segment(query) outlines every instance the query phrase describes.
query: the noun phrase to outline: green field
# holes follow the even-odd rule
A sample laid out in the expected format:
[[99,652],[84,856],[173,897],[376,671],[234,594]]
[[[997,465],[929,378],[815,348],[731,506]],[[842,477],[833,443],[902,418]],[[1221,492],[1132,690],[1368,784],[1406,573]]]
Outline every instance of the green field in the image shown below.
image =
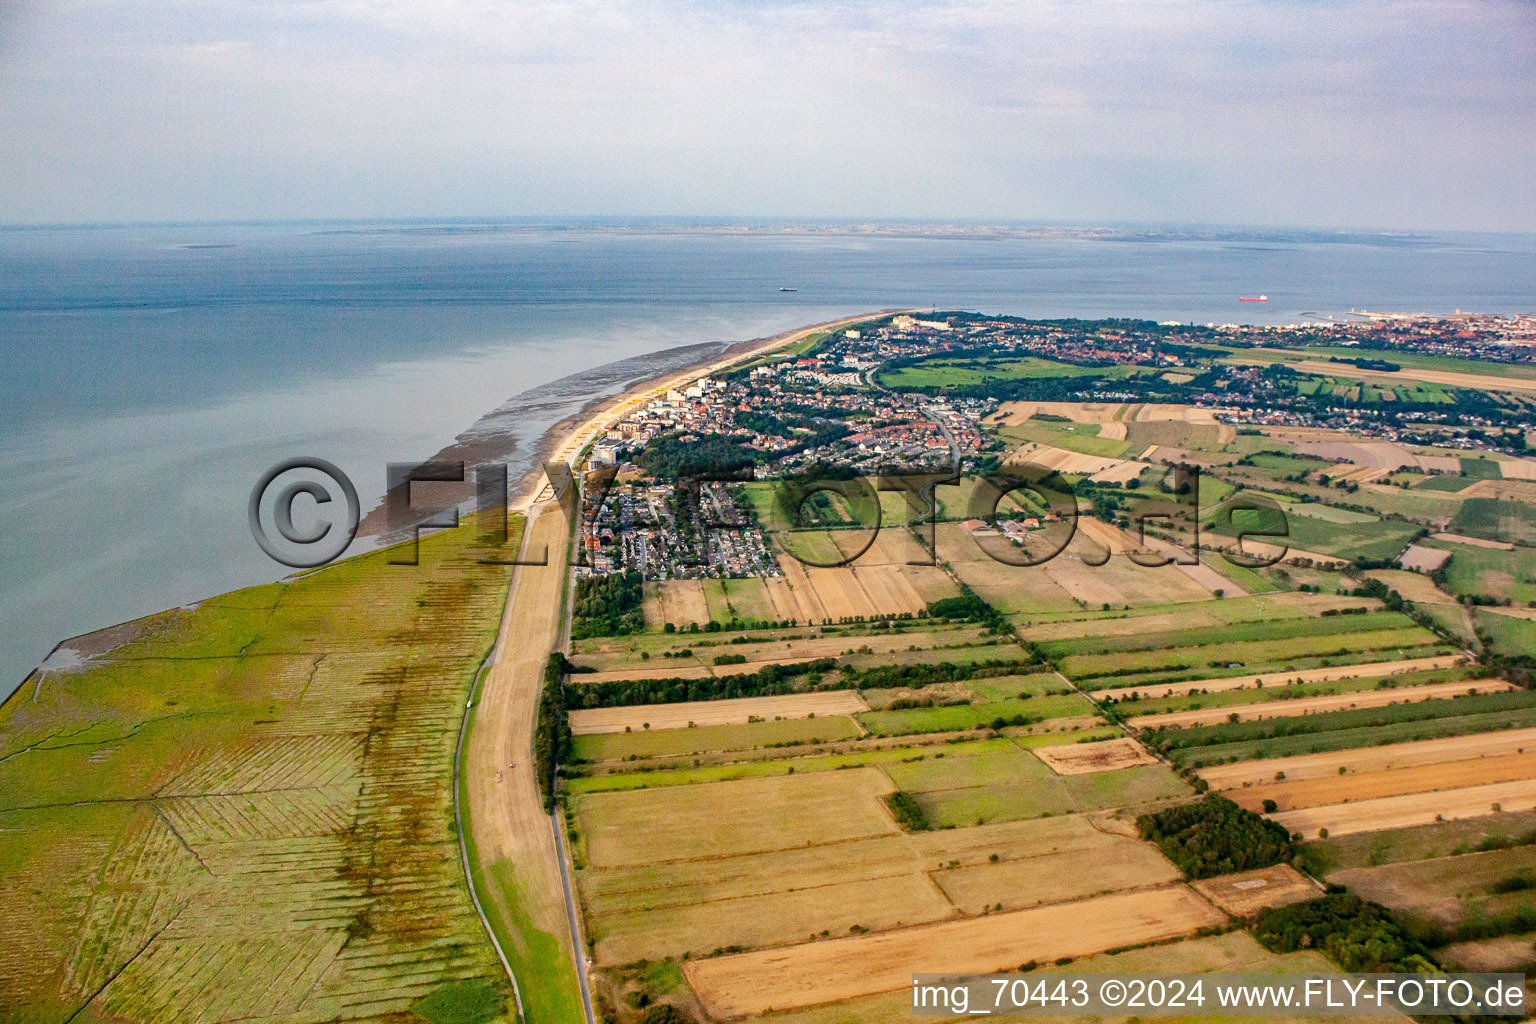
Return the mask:
[[1122,735],[1118,729],[1104,727],[1082,732],[922,742],[898,743],[842,753],[801,757],[793,756],[680,769],[632,770],[616,769],[603,774],[573,777],[566,780],[565,787],[572,794],[653,788],[767,777],[797,773],[834,771],[910,760],[919,755],[932,756],[933,751],[956,752],[955,757],[1008,749],[1031,749]]
[[1374,689],[1389,682],[1396,686],[1410,687],[1486,676],[1486,671],[1474,666],[1404,673],[1400,675],[1354,678],[1315,683],[1279,685],[1147,699],[1128,700],[1119,703],[1119,711],[1126,715],[1142,715],[1222,707],[1239,707],[1249,704],[1356,692]]
[[1346,664],[1351,657],[1368,652],[1402,652],[1438,642],[1434,635],[1417,626],[1369,631],[1297,636],[1282,639],[1243,641],[1104,654],[1088,654],[1062,658],[1059,670],[1080,684],[1086,683],[1120,686],[1146,681],[1146,677],[1213,678],[1260,671],[1260,666],[1284,666],[1310,659],[1338,657],[1338,664]]
[[1536,506],[1524,502],[1486,498],[1470,498],[1463,501],[1451,523],[1451,531],[1468,536],[1514,544],[1531,545],[1536,544]]
[[[1421,528],[1415,524],[1389,520],[1371,520],[1356,522],[1336,522],[1302,512],[1297,504],[1283,504],[1288,536],[1284,538],[1261,538],[1271,543],[1283,543],[1291,548],[1344,558],[1389,559],[1397,556]],[[1211,531],[1232,537],[1241,529],[1268,528],[1274,517],[1267,514],[1239,513],[1234,524],[1222,527],[1212,526]]]
[[1484,596],[1499,599],[1508,599],[1517,604],[1523,604],[1536,599],[1536,549],[1522,548],[1506,551],[1451,542],[1429,541],[1427,545],[1452,552],[1452,558],[1442,567],[1449,592],[1456,596]]
[[879,372],[877,379],[882,386],[897,390],[915,388],[946,388],[977,385],[995,381],[1081,377],[1114,380],[1146,372],[1143,368],[1129,365],[1094,367],[1071,364],[1029,356],[983,356],[970,358],[954,358],[942,357],[927,359],[912,365]]
[[[1530,812],[1505,812],[1500,814],[1376,832],[1365,832],[1306,843],[1303,854],[1306,864],[1320,876],[1338,870],[1453,856],[1474,852],[1481,845],[1513,840],[1536,829],[1536,811]],[[1536,854],[1536,847],[1526,847],[1527,854]]]
[[1383,629],[1401,629],[1413,627],[1413,621],[1403,613],[1373,612],[1362,615],[1339,615],[1234,623],[1214,638],[1208,627],[1132,634],[1123,636],[1096,637],[1040,642],[1035,645],[1041,656],[1051,659],[1092,654],[1105,655],[1120,652],[1147,651],[1196,645],[1215,639],[1228,643],[1271,640],[1276,641],[1298,637],[1315,637]]
[[1232,761],[1331,751],[1536,725],[1536,693],[1522,690],[1317,714],[1306,716],[1143,732],[1148,743],[1165,751],[1174,762],[1196,767]]
[[1188,786],[1165,766],[1158,764],[1076,776],[1058,776],[1029,753],[1016,747],[1012,750],[997,749],[971,756],[928,757],[918,761],[888,763],[883,767],[897,788],[912,795],[932,825],[940,828],[1039,817],[1185,797],[1191,792]]
[[[115,650],[75,672],[35,677],[0,708],[0,906],[5,909],[7,957],[0,958],[0,991],[39,1020],[188,1020],[201,1014],[209,978],[218,978],[220,1019],[269,1017],[316,1022],[352,1016],[359,1005],[378,1017],[406,1017],[419,999],[427,1009],[457,1003],[472,984],[476,1002],[499,1015],[507,982],[468,896],[454,827],[452,773],[455,743],[473,678],[496,635],[510,569],[478,562],[465,528],[423,536],[418,566],[388,565],[386,551],[349,559],[287,583],[246,589],[115,629]],[[557,956],[544,968],[537,1021],[567,1020],[576,978]]]
[[642,730],[626,733],[594,734],[574,737],[574,757],[589,761],[616,760],[633,756],[642,758],[683,755],[713,750],[727,751],[788,744],[827,742],[857,737],[861,732],[846,715],[820,717],[733,725],[717,725],[678,729]]
[[867,712],[857,716],[860,723],[872,733],[886,736],[931,732],[971,729],[994,722],[999,718],[1008,720],[1021,715],[1030,722],[1066,717],[1097,714],[1093,705],[1078,694],[1069,694],[1052,697],[1012,698],[976,703],[941,707]]
[[[1499,376],[1536,381],[1536,366],[1526,363],[1497,363],[1402,351],[1320,346],[1301,349],[1298,354],[1327,358],[1335,356],[1342,358],[1375,358],[1396,364],[1406,369],[1423,369],[1486,376]],[[1436,387],[1437,385],[1417,384],[1422,387]]]

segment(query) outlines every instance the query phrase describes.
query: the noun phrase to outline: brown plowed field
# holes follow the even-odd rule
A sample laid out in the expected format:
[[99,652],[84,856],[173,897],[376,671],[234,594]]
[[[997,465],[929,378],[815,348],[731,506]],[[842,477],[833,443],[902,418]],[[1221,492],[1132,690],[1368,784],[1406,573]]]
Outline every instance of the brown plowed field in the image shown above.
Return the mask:
[[1128,720],[1129,725],[1136,728],[1188,727],[1229,721],[1234,714],[1240,721],[1299,716],[1355,708],[1366,708],[1436,699],[1447,699],[1474,693],[1504,692],[1516,688],[1503,680],[1483,679],[1432,684],[1420,686],[1365,690],[1337,694],[1243,705],[1233,705],[1135,717]]
[[1242,762],[1203,769],[1200,774],[1214,790],[1229,790],[1273,781],[1277,772],[1284,772],[1286,781],[1297,781],[1338,775],[1341,766],[1349,773],[1364,773],[1521,753],[1528,749],[1536,752],[1536,727],[1393,744],[1381,747],[1345,750]]
[[1266,799],[1274,800],[1281,811],[1385,797],[1536,778],[1536,748],[1530,753],[1480,757],[1469,760],[1438,763],[1356,774],[1349,773],[1295,781],[1289,780],[1230,791],[1228,796],[1240,805],[1258,812]]
[[1282,812],[1272,818],[1288,829],[1311,839],[1323,828],[1336,835],[1429,824],[1439,819],[1450,820],[1491,814],[1495,803],[1504,811],[1536,810],[1536,778],[1515,781],[1468,787],[1431,793],[1411,794]]
[[572,734],[621,733],[627,728],[638,730],[647,722],[651,730],[685,728],[691,723],[699,726],[733,724],[744,724],[754,717],[764,720],[802,718],[813,716],[850,715],[869,710],[869,706],[855,690],[840,690],[798,694],[679,703],[590,709],[572,711],[569,716]]
[[969,974],[1010,969],[1031,959],[1044,962],[1179,936],[1226,921],[1224,917],[1187,887],[1177,887],[1114,895],[983,917],[688,962],[683,970],[708,1012],[717,1019],[833,1002],[908,987],[914,972]]

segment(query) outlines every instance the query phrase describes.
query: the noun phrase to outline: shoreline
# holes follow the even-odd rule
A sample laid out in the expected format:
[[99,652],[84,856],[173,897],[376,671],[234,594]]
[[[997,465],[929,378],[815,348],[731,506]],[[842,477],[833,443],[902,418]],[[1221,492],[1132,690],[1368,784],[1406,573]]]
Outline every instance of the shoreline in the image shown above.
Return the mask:
[[829,331],[868,319],[915,311],[899,309],[883,309],[794,328],[769,337],[734,343],[728,346],[716,356],[693,362],[679,369],[668,369],[631,385],[617,395],[597,397],[588,402],[578,413],[553,425],[532,445],[536,463],[519,480],[508,502],[508,513],[524,513],[545,488],[543,463],[558,461],[569,463],[609,425],[627,413],[682,383],[716,372],[799,341],[819,331]]
[[[560,457],[569,462],[622,412],[647,401],[674,385],[730,366],[800,340],[813,333],[875,317],[897,314],[906,310],[892,309],[865,313],[793,328],[768,337],[732,343],[680,368],[668,366],[628,386],[615,395],[598,396],[588,401],[577,413],[553,424],[531,444],[536,462],[509,488],[507,514],[525,514],[546,486],[542,464]],[[0,695],[0,705],[8,702],[38,676],[53,673],[64,675],[81,670],[138,636],[135,625],[175,609],[163,608],[60,639],[51,646],[47,654],[7,693]],[[323,571],[328,566],[371,553],[401,541],[374,534],[369,536],[363,527],[374,513],[366,513],[354,545],[368,537],[375,543],[354,550],[351,544],[346,554],[325,566],[286,575],[268,582],[282,582],[296,575]],[[78,652],[81,656],[50,667],[49,662],[65,651]],[[233,591],[224,591],[206,596],[181,607],[194,606]]]

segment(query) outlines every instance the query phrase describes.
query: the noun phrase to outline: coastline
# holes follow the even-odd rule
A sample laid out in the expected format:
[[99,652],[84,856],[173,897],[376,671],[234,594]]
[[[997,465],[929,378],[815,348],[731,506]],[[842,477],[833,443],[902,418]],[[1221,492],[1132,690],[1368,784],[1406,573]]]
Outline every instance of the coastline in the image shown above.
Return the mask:
[[[575,415],[567,416],[548,428],[533,444],[535,464],[508,485],[508,514],[522,514],[532,505],[545,485],[542,464],[557,459],[571,460],[603,429],[626,411],[682,382],[722,369],[805,338],[811,334],[866,319],[903,312],[897,308],[849,316],[790,329],[771,336],[723,345],[687,346],[635,358],[654,360],[665,352],[708,347],[710,353],[681,365],[661,367],[626,386],[618,394],[597,396],[587,401]],[[60,639],[51,646],[47,655],[6,692],[0,693],[0,705],[8,701],[40,676],[49,673],[69,674],[85,667],[138,636],[136,626],[174,609],[160,609]],[[383,498],[378,507],[365,515],[356,540],[339,562],[364,555],[401,540],[367,528],[383,512]],[[468,460],[476,451],[473,427],[433,458]],[[191,603],[191,608],[222,595],[216,592]]]
[[[791,329],[769,337],[734,343],[722,350],[717,357],[692,362],[679,369],[668,369],[632,385],[617,395],[593,398],[575,415],[558,422],[535,442],[534,450],[538,464],[554,461],[570,462],[606,428],[625,414],[663,394],[669,389],[703,375],[719,371],[799,341],[817,332],[834,330],[863,320],[914,311],[899,309],[884,309],[835,319]],[[542,465],[534,465],[518,481],[516,492],[509,494],[508,512],[525,512],[544,487]]]

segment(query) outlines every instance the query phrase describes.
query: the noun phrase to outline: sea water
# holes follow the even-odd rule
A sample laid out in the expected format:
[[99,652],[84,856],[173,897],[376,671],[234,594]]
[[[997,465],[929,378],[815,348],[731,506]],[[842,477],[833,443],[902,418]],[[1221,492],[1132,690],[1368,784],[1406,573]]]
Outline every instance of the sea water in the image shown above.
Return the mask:
[[[510,437],[513,479],[535,459],[535,442],[552,424],[657,365],[642,359],[604,373],[593,368],[682,346],[747,340],[846,314],[883,308],[936,306],[1043,317],[1127,316],[1202,322],[1294,322],[1305,314],[1373,310],[1525,312],[1536,309],[1536,240],[1531,237],[1123,230],[1108,237],[938,237],[922,225],[897,235],[797,231],[772,223],[732,232],[706,222],[503,222],[126,226],[0,230],[0,697],[11,691],[56,643],[72,635],[286,574],[255,546],[244,518],[248,493],[264,470],[291,455],[320,456],[344,468],[370,508],[384,489],[385,463],[427,459],[490,410],[507,405],[496,426]],[[1239,296],[1261,293],[1268,304],[1238,304]]]

